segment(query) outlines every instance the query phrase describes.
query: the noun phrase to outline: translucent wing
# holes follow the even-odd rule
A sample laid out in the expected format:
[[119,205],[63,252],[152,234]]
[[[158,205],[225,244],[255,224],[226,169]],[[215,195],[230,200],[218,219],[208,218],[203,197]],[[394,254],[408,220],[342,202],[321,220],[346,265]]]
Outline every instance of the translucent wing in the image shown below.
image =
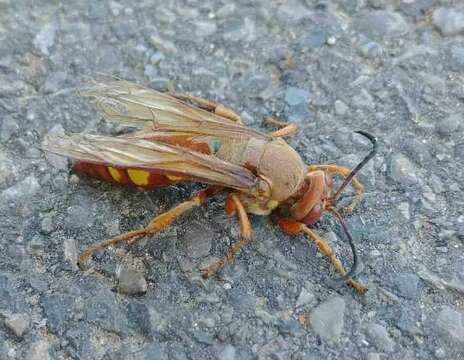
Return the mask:
[[95,97],[98,109],[107,117],[127,125],[139,128],[149,127],[154,131],[173,131],[212,136],[218,138],[246,139],[251,137],[258,138],[268,138],[268,136],[231,120],[189,104],[167,93],[162,93],[155,90],[146,88],[130,82],[122,81],[112,81],[108,82],[97,82],[83,90],[81,95]]
[[246,192],[254,187],[257,179],[254,174],[245,168],[219,159],[214,156],[200,153],[189,149],[163,143],[157,141],[134,138],[101,136],[97,135],[85,135],[80,134],[71,136],[59,136],[49,137],[43,146],[44,150],[82,162],[125,168],[145,169],[151,172],[167,175],[171,174],[195,181],[237,189]]

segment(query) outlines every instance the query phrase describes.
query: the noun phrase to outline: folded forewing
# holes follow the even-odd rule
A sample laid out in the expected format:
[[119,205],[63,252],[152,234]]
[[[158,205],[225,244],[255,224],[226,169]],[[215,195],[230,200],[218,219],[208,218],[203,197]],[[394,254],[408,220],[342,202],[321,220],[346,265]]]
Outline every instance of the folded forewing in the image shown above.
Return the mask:
[[202,154],[191,150],[154,141],[148,141],[144,139],[113,137],[94,135],[80,135],[66,136],[49,137],[43,146],[45,150],[56,154],[65,156],[74,160],[123,168],[132,168],[145,169],[151,172],[167,175],[171,174],[195,181],[238,189],[245,192],[255,186],[256,180],[255,175],[247,169],[237,165],[223,161],[211,155]]
[[184,102],[169,94],[146,88],[130,82],[122,81],[111,81],[109,82],[97,82],[82,91],[83,96],[90,96],[96,99],[97,106],[106,117],[134,127],[142,128],[149,127],[155,131],[176,131],[213,136],[217,137],[246,139],[251,137],[260,138],[267,138],[267,135],[263,134],[229,119]]

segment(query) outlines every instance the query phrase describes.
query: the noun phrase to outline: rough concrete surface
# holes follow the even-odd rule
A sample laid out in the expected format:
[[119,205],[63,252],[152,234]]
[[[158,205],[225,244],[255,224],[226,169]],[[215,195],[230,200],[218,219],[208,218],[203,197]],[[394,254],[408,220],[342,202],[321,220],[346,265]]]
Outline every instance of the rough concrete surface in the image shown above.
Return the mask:
[[[263,1],[166,0],[162,1],[88,1],[0,0],[0,359],[464,359],[464,225],[463,202],[464,7],[460,1],[407,0]],[[144,193],[74,176],[64,160],[50,156],[47,162],[40,147],[45,135],[55,132],[119,133],[122,129],[103,120],[89,100],[77,97],[76,88],[103,74],[130,80],[158,89],[170,88],[222,102],[236,110],[248,125],[266,132],[261,120],[268,115],[298,123],[302,131],[288,141],[308,163],[335,163],[352,167],[369,151],[369,143],[353,132],[360,129],[375,133],[380,139],[380,152],[359,176],[367,188],[364,202],[347,219],[363,262],[359,279],[370,288],[366,296],[358,296],[351,288],[339,284],[328,263],[304,237],[284,236],[268,218],[252,217],[255,241],[241,252],[234,264],[209,281],[201,280],[197,269],[221,257],[239,235],[238,223],[224,214],[221,197],[182,218],[166,231],[152,239],[98,253],[84,273],[76,267],[77,254],[90,244],[147,223],[151,217],[188,197],[200,185],[172,187]],[[348,266],[352,255],[336,223],[326,216],[316,227]]]

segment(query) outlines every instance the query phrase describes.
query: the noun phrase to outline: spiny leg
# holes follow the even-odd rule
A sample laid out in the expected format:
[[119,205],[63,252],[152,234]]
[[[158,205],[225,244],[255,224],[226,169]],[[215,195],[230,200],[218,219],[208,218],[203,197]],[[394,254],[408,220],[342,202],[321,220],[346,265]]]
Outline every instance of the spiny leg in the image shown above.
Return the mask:
[[[322,164],[313,165],[309,166],[308,170],[309,172],[317,170],[322,170],[326,171],[331,174],[335,174],[342,177],[346,177],[350,174],[352,170],[346,167],[335,165]],[[359,203],[362,199],[364,191],[364,187],[355,176],[351,181],[352,186],[355,190],[356,194],[354,198],[350,204],[344,209],[345,213],[348,214],[352,213],[355,208]]]
[[299,131],[299,129],[297,125],[293,123],[289,123],[278,120],[272,117],[269,116],[264,119],[264,124],[279,128],[280,129],[271,133],[270,132],[270,136],[275,137],[280,137],[291,136],[295,134]]
[[[328,243],[321,238],[317,233],[309,228],[305,225],[301,223],[291,219],[285,218],[280,218],[278,223],[281,229],[288,234],[293,235],[297,235],[301,233],[307,234],[309,238],[314,241],[319,251],[324,255],[329,258],[336,271],[343,276],[347,274],[347,273],[339,259],[336,256]],[[361,294],[363,294],[368,290],[365,286],[358,282],[350,278],[346,282],[350,285]]]
[[79,258],[79,266],[82,268],[88,260],[95,252],[117,244],[124,241],[131,244],[140,238],[148,235],[152,235],[166,228],[179,216],[188,211],[205,203],[207,199],[213,196],[222,190],[220,187],[211,187],[200,191],[190,199],[161,214],[156,217],[143,229],[130,231],[92,245],[82,252]]
[[208,278],[224,268],[227,265],[231,263],[239,252],[242,246],[243,246],[250,242],[252,237],[252,233],[251,224],[245,209],[243,205],[236,194],[229,194],[229,195],[226,201],[226,213],[230,216],[237,214],[240,222],[240,237],[230,248],[224,258],[213,264],[201,270],[203,278]]
[[169,93],[173,96],[180,100],[190,102],[195,104],[199,107],[203,109],[236,122],[242,124],[241,117],[231,109],[219,103],[215,102],[195,96],[175,93]]

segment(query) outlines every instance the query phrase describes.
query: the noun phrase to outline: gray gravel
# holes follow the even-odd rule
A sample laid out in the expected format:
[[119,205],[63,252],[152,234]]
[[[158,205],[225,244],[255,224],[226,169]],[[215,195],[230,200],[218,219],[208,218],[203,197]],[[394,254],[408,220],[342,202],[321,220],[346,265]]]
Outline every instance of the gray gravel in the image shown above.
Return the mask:
[[[464,146],[463,133],[464,9],[461,1],[348,1],[176,1],[63,1],[4,1],[0,1],[0,359],[387,359],[464,359],[464,213]],[[266,132],[261,120],[268,115],[297,122],[302,130],[289,141],[308,163],[335,163],[352,167],[367,152],[370,145],[353,131],[360,129],[375,133],[380,138],[380,152],[359,177],[366,186],[366,199],[347,220],[359,249],[363,269],[358,278],[370,288],[363,298],[336,282],[328,264],[303,237],[292,238],[281,233],[267,218],[252,217],[255,239],[218,278],[203,282],[197,269],[218,260],[239,234],[239,225],[223,213],[223,199],[218,199],[182,218],[168,230],[146,242],[98,253],[84,273],[77,268],[77,254],[90,244],[147,223],[151,217],[184,199],[198,186],[180,186],[143,193],[73,176],[63,159],[42,154],[40,147],[46,134],[66,132],[120,132],[122,128],[106,123],[87,100],[76,96],[76,88],[101,74],[119,77],[159,89],[174,89],[222,102],[238,111],[248,125]],[[316,227],[347,265],[351,256],[335,223],[326,217]]]

